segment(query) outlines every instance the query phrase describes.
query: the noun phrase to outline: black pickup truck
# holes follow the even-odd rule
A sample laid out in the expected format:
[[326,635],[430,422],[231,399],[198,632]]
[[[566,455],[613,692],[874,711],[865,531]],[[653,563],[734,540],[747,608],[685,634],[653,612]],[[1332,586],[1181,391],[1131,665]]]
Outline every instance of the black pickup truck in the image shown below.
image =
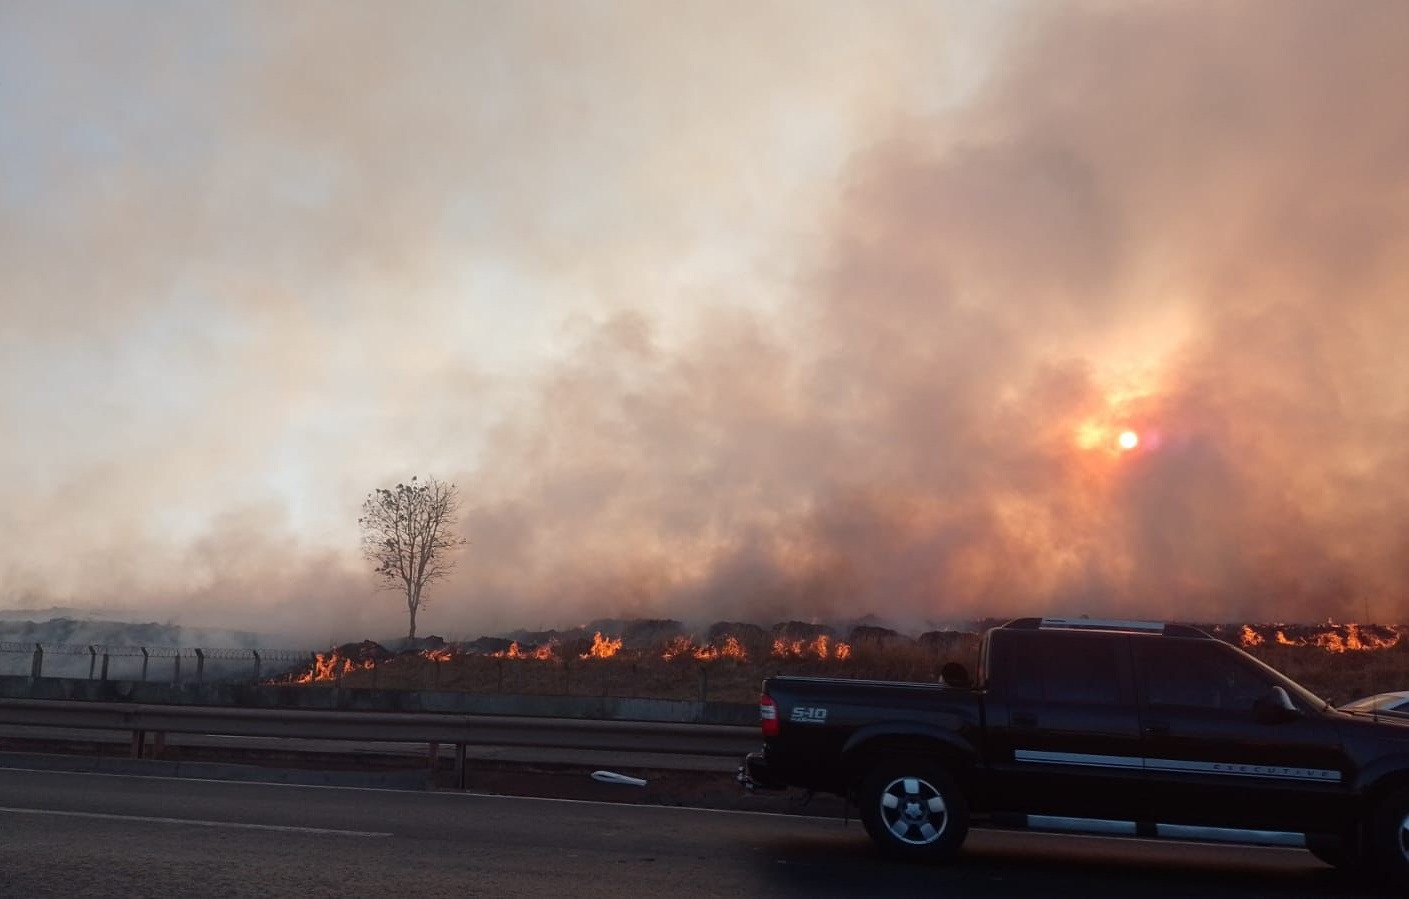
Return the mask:
[[947,665],[939,684],[786,677],[767,678],[760,701],[764,748],[745,757],[739,780],[751,789],[797,788],[838,794],[855,802],[867,831],[886,854],[913,860],[944,860],[956,854],[972,821],[1044,829],[1079,829],[1153,837],[1242,839],[1302,844],[1327,863],[1377,871],[1409,884],[1409,722],[1342,712],[1252,656],[1191,626],[1163,623],[1032,618],[1016,620],[986,633],[974,683],[960,665]]

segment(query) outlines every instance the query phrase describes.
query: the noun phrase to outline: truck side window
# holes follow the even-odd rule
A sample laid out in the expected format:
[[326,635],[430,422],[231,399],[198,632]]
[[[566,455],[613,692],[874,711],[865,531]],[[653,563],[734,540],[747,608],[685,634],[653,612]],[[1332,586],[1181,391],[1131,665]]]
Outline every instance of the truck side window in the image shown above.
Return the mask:
[[1117,704],[1120,700],[1120,678],[1117,657],[1118,642],[1110,639],[1043,635],[1043,639],[1024,641],[1028,645],[1014,644],[1009,689],[1012,699],[1048,702],[1064,702],[1088,704]]
[[1148,705],[1186,706],[1210,709],[1249,711],[1257,699],[1267,694],[1272,685],[1250,666],[1241,663],[1237,656],[1221,651],[1219,645],[1211,643],[1153,643],[1139,647],[1146,701]]

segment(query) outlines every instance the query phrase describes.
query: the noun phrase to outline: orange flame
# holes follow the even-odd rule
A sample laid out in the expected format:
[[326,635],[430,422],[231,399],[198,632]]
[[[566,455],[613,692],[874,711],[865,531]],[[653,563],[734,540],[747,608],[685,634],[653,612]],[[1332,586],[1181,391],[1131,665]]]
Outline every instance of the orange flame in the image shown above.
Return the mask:
[[831,639],[826,635],[819,635],[813,641],[799,640],[787,641],[781,638],[774,639],[772,656],[782,658],[801,658],[814,657],[821,660],[831,658],[842,660],[850,657],[851,651],[849,644],[838,642],[834,649],[831,644]]
[[622,646],[622,638],[604,638],[600,632],[595,632],[593,643],[588,651],[580,655],[581,659],[597,658],[602,659],[609,658],[617,654]]
[[684,636],[677,636],[670,641],[661,654],[661,658],[667,661],[686,656],[702,661],[711,661],[723,658],[742,662],[748,659],[747,652],[736,636],[726,636],[723,645],[708,644],[702,646],[696,644],[691,638]]
[[[1326,631],[1309,636],[1289,638],[1283,628],[1278,628],[1273,635],[1273,643],[1281,646],[1317,648],[1327,652],[1336,653],[1369,651],[1391,649],[1401,641],[1402,632],[1394,631],[1388,636],[1382,636],[1372,631],[1363,629],[1359,624],[1351,623],[1341,626],[1328,623]],[[1260,645],[1265,641],[1249,627],[1244,625],[1241,644],[1245,647]]]
[[358,663],[334,650],[326,654],[317,652],[313,663],[308,670],[295,679],[295,683],[304,684],[320,681],[335,680],[345,675],[358,670],[372,670],[376,664],[374,660],[368,659]]
[[489,654],[492,658],[551,660],[555,657],[555,646],[552,642],[537,647],[530,651],[524,651],[515,640],[506,650],[502,650]]
[[429,649],[422,651],[421,655],[431,661],[441,663],[449,661],[454,657],[454,650],[449,647],[443,647],[438,649]]
[[697,648],[692,652],[695,659],[707,661],[722,658],[727,658],[742,662],[747,660],[747,653],[736,637],[732,636],[727,636],[722,646],[711,645]]
[[690,638],[682,635],[672,638],[663,651],[661,656],[663,660],[669,661],[683,655],[693,654],[698,651],[693,642]]

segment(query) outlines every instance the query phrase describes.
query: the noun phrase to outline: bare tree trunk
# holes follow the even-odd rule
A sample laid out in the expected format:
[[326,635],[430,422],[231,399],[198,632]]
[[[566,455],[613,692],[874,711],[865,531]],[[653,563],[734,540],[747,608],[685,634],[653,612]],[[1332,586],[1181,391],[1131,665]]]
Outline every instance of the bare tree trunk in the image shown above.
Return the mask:
[[409,620],[409,627],[408,640],[414,640],[416,636],[416,616],[418,603],[408,602]]

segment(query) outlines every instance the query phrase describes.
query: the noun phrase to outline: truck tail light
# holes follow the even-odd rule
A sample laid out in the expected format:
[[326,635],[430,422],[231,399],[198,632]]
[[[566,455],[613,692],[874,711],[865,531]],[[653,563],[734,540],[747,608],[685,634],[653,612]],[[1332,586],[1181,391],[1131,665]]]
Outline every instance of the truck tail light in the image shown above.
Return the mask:
[[760,694],[759,707],[762,729],[762,733],[765,738],[778,736],[779,730],[778,712],[776,703],[767,693]]

